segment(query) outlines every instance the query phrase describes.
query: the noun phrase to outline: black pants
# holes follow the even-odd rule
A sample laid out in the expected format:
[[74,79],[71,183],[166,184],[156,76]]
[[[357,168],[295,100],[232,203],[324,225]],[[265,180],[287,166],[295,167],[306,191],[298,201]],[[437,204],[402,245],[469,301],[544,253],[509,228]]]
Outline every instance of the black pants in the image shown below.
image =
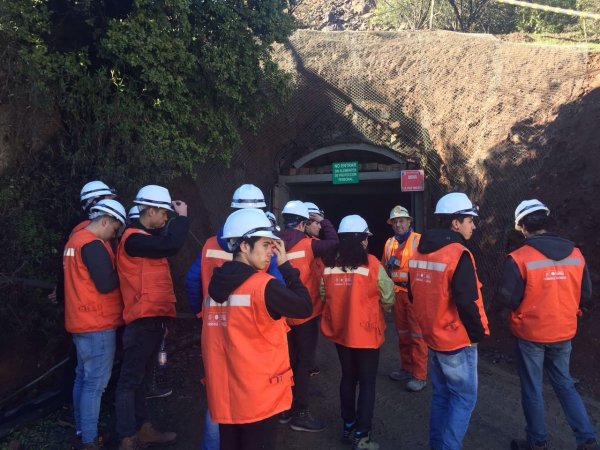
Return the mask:
[[151,370],[155,361],[155,357],[165,332],[168,318],[163,317],[152,317],[135,320],[126,326],[123,335],[123,358],[120,375],[116,390],[116,426],[118,437],[122,438],[134,435],[139,427],[148,419],[144,379],[147,371]]
[[[380,353],[380,349],[367,349],[351,348],[336,344],[336,347],[341,365],[342,373],[340,388],[341,415],[345,423],[351,423],[356,421],[356,430],[360,432],[369,432],[371,428],[375,401],[376,379]],[[356,400],[356,391],[357,385],[359,389],[358,404]]]
[[274,450],[276,447],[278,423],[276,415],[261,421],[244,424],[219,424],[220,442],[220,450]]
[[294,407],[300,409],[304,409],[308,407],[309,386],[310,376],[309,371],[314,363],[319,331],[318,326],[318,320],[316,317],[300,325],[292,326],[288,334],[288,341],[290,357],[290,364],[293,371],[294,381],[293,391],[294,403]]

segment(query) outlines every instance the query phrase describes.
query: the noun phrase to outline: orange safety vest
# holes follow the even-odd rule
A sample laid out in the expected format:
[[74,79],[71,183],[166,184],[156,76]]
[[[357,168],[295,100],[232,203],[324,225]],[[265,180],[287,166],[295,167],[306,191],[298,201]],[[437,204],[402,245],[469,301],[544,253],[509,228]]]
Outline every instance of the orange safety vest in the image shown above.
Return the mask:
[[299,325],[308,321],[321,314],[323,307],[323,302],[320,295],[320,271],[317,273],[318,265],[312,249],[312,238],[306,237],[298,241],[287,253],[288,260],[293,267],[299,270],[301,282],[307,289],[311,298],[313,309],[312,313],[309,317],[302,319],[296,319],[288,318],[287,323],[291,326]]
[[87,219],[84,220],[76,225],[71,232],[69,236],[70,237],[75,233],[87,227],[91,222],[91,220]]
[[[464,245],[457,243],[451,243],[434,252],[427,254],[422,254],[416,251],[409,262],[410,286],[413,298],[413,310],[422,331],[425,341],[430,348],[437,351],[451,351],[468,346],[472,343],[460,318],[455,304],[452,299],[451,282],[456,268],[463,252],[467,251],[475,268],[475,263],[473,255]],[[481,284],[477,277],[478,295],[476,302],[478,307],[482,325],[486,335],[489,335],[488,320],[483,305],[481,293]]]
[[564,259],[557,261],[550,259],[542,253],[529,245],[525,245],[510,254],[518,268],[525,285],[524,295],[521,303],[517,309],[510,314],[509,322],[512,333],[519,338],[535,342],[548,343],[564,341],[571,339],[575,336],[577,328],[577,318],[581,293],[581,285],[585,263],[584,257],[578,248],[574,248],[570,255]]
[[379,348],[384,342],[385,323],[383,311],[380,305],[380,292],[378,288],[378,275],[381,264],[375,256],[368,254],[368,265],[361,266],[356,269],[347,269],[345,273],[341,267],[325,267],[322,276],[325,288],[325,303],[321,320],[321,332],[325,337],[338,344],[353,348]]
[[287,327],[283,318],[276,320],[269,315],[265,302],[265,289],[268,282],[275,278],[263,272],[257,272],[250,277],[231,294],[226,302],[220,304],[208,297],[203,304],[202,354],[205,365],[208,403],[212,421],[223,424],[240,424],[257,422],[291,408],[293,379],[289,359],[287,337]]
[[87,244],[97,240],[101,241],[108,252],[114,268],[115,256],[108,242],[103,241],[90,231],[84,229],[72,234],[65,247],[63,254],[65,302],[65,329],[71,333],[81,333],[99,331],[116,328],[123,324],[122,315],[123,305],[118,287],[106,294],[99,293],[82,259],[81,249]]
[[[404,284],[408,282],[408,262],[417,248],[420,240],[421,235],[415,232],[411,232],[406,241],[401,246],[399,243],[394,237],[389,238],[385,244],[384,251],[381,262],[389,276],[395,284],[395,292],[403,291],[407,293],[407,287],[398,285],[399,282]],[[387,262],[394,255],[400,263],[400,266],[390,270],[387,266]]]
[[[232,260],[234,254],[223,250],[219,244],[216,236],[212,236],[206,241],[202,249],[201,266],[202,302],[208,297],[208,288],[214,269],[222,266],[226,262]],[[202,310],[197,315],[198,319],[202,317]]]
[[137,233],[151,235],[145,231],[137,228],[127,228],[123,234],[117,250],[117,265],[120,282],[120,286],[124,304],[123,318],[126,324],[143,317],[157,317],[161,316],[176,317],[176,302],[170,270],[167,258],[146,258],[129,256],[125,250],[125,242],[133,234]]

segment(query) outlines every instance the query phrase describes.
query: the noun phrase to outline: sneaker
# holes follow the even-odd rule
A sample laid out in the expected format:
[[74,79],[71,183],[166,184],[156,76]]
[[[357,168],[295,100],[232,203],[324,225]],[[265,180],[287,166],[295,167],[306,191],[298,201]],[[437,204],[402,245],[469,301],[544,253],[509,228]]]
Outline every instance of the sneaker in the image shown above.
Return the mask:
[[578,444],[577,449],[578,450],[596,450],[600,449],[600,445],[598,443],[595,439],[592,439],[587,441],[587,442],[582,444]]
[[362,433],[354,435],[352,450],[379,450],[379,444],[375,442],[370,439],[370,433]]
[[349,423],[351,424],[345,423],[343,424],[341,438],[340,436],[340,441],[345,444],[352,444],[353,442],[352,434],[353,434],[356,424],[356,422]]
[[316,375],[320,374],[320,370],[319,367],[314,367],[310,369],[309,370],[309,374],[311,377]]
[[292,419],[290,423],[290,428],[296,431],[317,432],[323,431],[326,427],[325,423],[313,417],[310,413],[308,409],[303,409],[297,410]]
[[408,372],[402,369],[399,369],[401,370],[391,372],[389,375],[389,378],[395,381],[402,381],[407,380],[412,378],[412,375]]
[[293,412],[291,408],[287,410],[280,413],[278,419],[280,424],[286,424],[290,422],[292,420],[293,416]]
[[137,437],[139,444],[142,448],[155,444],[159,444],[170,443],[175,441],[177,436],[175,432],[164,432],[160,431],[153,426],[150,422],[145,422],[141,427],[137,433]]
[[532,443],[526,440],[517,440],[511,440],[511,450],[549,450],[548,442],[544,442]]
[[173,391],[172,388],[166,387],[160,387],[154,386],[152,390],[147,392],[146,393],[146,399],[163,398],[167,397],[171,395]]
[[407,383],[406,386],[406,390],[412,392],[419,392],[423,390],[426,386],[428,381],[424,380],[420,380],[415,378],[411,378]]

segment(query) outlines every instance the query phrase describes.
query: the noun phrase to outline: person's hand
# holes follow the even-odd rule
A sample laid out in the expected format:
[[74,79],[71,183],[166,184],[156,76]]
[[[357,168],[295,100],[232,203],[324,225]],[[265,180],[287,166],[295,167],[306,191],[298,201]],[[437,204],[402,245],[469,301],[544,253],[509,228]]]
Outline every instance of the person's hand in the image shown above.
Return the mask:
[[284,263],[288,261],[287,254],[284,243],[282,240],[274,240],[273,243],[273,252],[276,256],[277,260],[277,265],[280,266],[284,264]]
[[318,223],[319,223],[325,218],[321,215],[316,213],[310,213],[308,218]]
[[176,200],[172,202],[173,207],[176,213],[180,216],[188,217],[187,216],[188,212],[187,211],[188,207],[186,203],[180,200]]

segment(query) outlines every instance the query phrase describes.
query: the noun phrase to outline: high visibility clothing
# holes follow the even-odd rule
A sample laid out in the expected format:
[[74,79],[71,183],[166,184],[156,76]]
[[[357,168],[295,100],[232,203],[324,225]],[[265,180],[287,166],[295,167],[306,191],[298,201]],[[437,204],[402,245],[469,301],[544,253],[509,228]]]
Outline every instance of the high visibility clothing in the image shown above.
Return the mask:
[[[430,348],[437,351],[450,351],[469,346],[471,342],[465,327],[460,318],[455,304],[452,299],[451,282],[462,253],[466,250],[475,268],[475,262],[472,254],[464,245],[457,243],[451,243],[434,252],[427,254],[422,254],[416,251],[409,262],[410,286],[413,297],[413,310],[421,328],[425,341]],[[487,336],[489,335],[488,322],[483,305],[481,293],[481,284],[477,278],[477,285],[478,297],[475,302],[478,306],[481,323]]]
[[84,220],[79,223],[74,227],[69,236],[70,237],[75,233],[87,227],[91,222],[91,220],[87,219],[85,220]]
[[206,384],[209,410],[213,421],[224,424],[239,424],[257,422],[291,408],[293,379],[289,359],[287,337],[287,327],[284,319],[275,320],[269,315],[265,302],[265,289],[272,276],[258,271],[233,291],[226,302],[219,304],[207,296],[203,306],[202,354],[206,370]]
[[132,235],[136,233],[150,235],[146,231],[136,228],[127,228],[123,234],[117,250],[117,265],[124,306],[123,317],[126,324],[143,317],[157,317],[161,316],[176,317],[176,302],[170,270],[167,258],[152,258],[132,257],[125,252],[125,242]]
[[395,326],[398,334],[401,365],[401,368],[419,380],[426,380],[427,376],[428,348],[413,310],[413,306],[408,297],[408,293],[404,291],[395,292],[395,301],[393,309]]
[[100,240],[96,235],[87,230],[81,230],[70,236],[63,253],[65,302],[65,329],[71,333],[79,333],[101,331],[119,327],[123,324],[122,316],[123,306],[120,292],[118,288],[106,294],[98,292],[87,268],[83,261],[81,251],[85,245],[96,240],[102,242],[110,257],[114,269],[115,256],[109,244]]
[[[219,244],[216,236],[212,236],[206,241],[202,249],[201,266],[202,302],[208,297],[208,288],[214,269],[221,267],[224,263],[233,259],[233,254],[223,250]],[[200,319],[202,316],[202,310],[197,315]]]
[[323,307],[323,302],[320,295],[320,271],[318,271],[320,266],[319,258],[315,258],[312,248],[312,238],[306,237],[297,242],[287,253],[288,260],[293,267],[299,270],[300,274],[300,279],[308,291],[312,300],[313,310],[312,314],[308,317],[303,319],[287,319],[288,324],[292,326],[299,325],[308,321],[321,314]]
[[334,342],[347,347],[356,348],[378,348],[384,343],[385,322],[382,308],[380,304],[380,292],[378,288],[378,275],[380,264],[376,257],[368,254],[368,265],[361,266],[355,269],[346,268],[346,272],[340,267],[325,267],[322,276],[325,288],[325,301],[321,321],[321,331],[324,336]]
[[578,248],[574,248],[569,256],[559,261],[553,260],[529,245],[525,245],[510,254],[517,266],[525,285],[524,295],[520,306],[510,314],[509,322],[512,333],[519,338],[535,342],[546,343],[558,342],[571,339],[575,336],[577,328],[577,317],[580,299],[582,278],[585,265],[585,259]]
[[[388,239],[384,247],[384,251],[381,262],[391,279],[396,285],[395,292],[403,291],[407,292],[406,284],[408,281],[408,261],[416,250],[418,246],[421,235],[412,231],[405,242],[401,244],[393,237]],[[393,256],[398,263],[392,268],[388,268],[388,262]]]

